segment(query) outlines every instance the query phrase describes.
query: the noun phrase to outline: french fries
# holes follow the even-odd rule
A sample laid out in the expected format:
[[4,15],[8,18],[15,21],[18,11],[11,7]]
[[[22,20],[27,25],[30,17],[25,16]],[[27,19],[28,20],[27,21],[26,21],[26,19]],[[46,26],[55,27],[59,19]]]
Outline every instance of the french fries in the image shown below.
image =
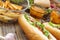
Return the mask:
[[3,7],[3,3],[4,2],[0,1],[0,7]]
[[5,4],[5,6],[3,7],[8,8],[9,1],[6,1]]
[[9,4],[16,10],[21,10],[22,8],[22,6],[20,6],[13,4]]
[[14,13],[7,13],[3,15],[13,18],[18,18],[19,15]]
[[10,3],[11,2],[6,0],[5,2],[4,2],[0,0],[0,5],[1,7],[13,10],[22,10],[23,7],[22,6]]
[[12,20],[14,19],[6,16],[0,15],[0,21],[5,22],[7,22]]
[[5,22],[6,23],[12,21],[10,22],[15,21],[17,20],[17,19],[20,15],[20,13],[12,12],[8,10],[0,9],[0,21]]

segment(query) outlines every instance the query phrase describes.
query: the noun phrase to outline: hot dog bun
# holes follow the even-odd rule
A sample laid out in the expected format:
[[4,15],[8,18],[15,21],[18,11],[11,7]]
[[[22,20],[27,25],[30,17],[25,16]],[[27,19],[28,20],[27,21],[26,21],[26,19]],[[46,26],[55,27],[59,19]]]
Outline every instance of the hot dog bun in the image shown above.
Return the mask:
[[[18,19],[19,24],[24,32],[25,32],[26,36],[30,39],[28,40],[50,40],[41,32],[43,31],[41,31],[36,27],[35,27],[28,23],[24,16],[24,14],[21,14],[19,18]],[[51,39],[54,40],[56,40],[51,34],[49,35],[51,35]]]
[[56,28],[54,28],[47,23],[42,23],[44,24],[46,29],[50,32],[51,32],[51,34],[55,36],[58,40],[60,40],[60,30]]

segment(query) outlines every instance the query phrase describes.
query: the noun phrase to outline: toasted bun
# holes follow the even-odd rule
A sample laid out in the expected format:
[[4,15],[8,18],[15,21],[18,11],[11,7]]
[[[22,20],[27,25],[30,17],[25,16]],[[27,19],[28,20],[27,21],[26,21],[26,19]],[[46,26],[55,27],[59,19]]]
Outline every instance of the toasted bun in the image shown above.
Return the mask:
[[49,40],[57,40],[51,33],[49,34],[50,38]]
[[26,35],[29,39],[30,40],[56,40],[55,37],[54,38],[51,33],[50,35],[49,33],[50,37],[49,39],[37,28],[33,26],[28,23],[24,16],[24,14],[23,15],[22,13],[18,19],[19,24],[25,33]]
[[34,3],[41,6],[46,7],[50,7],[50,0],[34,0]]
[[29,39],[30,40],[48,40],[48,38],[39,30],[37,30],[39,29],[33,26],[28,23],[24,16],[24,14],[21,14],[19,18],[18,19],[19,24],[25,33],[26,35]]
[[44,23],[46,29],[50,32],[51,32],[51,34],[55,36],[58,40],[60,40],[60,30],[56,28],[51,27],[48,23]]

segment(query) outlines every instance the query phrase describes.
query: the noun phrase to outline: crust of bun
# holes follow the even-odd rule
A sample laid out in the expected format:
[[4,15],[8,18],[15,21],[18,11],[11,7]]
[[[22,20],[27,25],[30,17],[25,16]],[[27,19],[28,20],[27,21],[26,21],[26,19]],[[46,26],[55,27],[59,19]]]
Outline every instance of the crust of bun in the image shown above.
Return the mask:
[[56,40],[56,39],[53,35],[49,33],[50,38],[49,39],[37,28],[33,26],[28,23],[24,16],[24,14],[23,15],[22,13],[18,19],[19,24],[25,33],[26,35],[29,39],[30,40]]
[[50,0],[34,0],[34,3],[41,6],[46,7],[50,7]]
[[51,33],[49,34],[50,38],[49,40],[57,40]]
[[26,35],[29,39],[30,40],[48,40],[48,38],[39,30],[37,30],[39,29],[35,27],[31,25],[30,25],[24,17],[24,13],[23,15],[22,13],[18,19],[19,24],[25,33]]
[[59,40],[60,40],[60,30],[56,28],[51,27],[48,23],[44,23],[46,29],[53,35]]

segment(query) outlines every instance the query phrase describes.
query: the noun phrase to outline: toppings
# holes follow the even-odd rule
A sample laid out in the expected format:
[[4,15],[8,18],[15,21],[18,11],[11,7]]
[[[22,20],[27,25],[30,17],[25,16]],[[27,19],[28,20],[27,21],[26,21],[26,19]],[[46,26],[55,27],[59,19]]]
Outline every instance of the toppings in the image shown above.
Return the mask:
[[49,32],[45,29],[45,26],[41,23],[37,21],[33,18],[32,17],[27,15],[26,13],[24,16],[28,22],[32,25],[36,27],[44,33],[46,37],[47,36],[48,37],[49,36]]
[[55,2],[54,4],[51,4],[51,8],[56,8]]
[[27,21],[32,25],[34,25],[33,19],[34,20],[31,16],[29,16],[26,14],[24,15]]
[[36,22],[37,26],[38,24],[39,29],[41,29],[44,34],[44,35],[48,37],[49,35],[49,31],[46,30],[44,25],[39,22]]
[[49,30],[48,32],[45,28],[44,31],[45,36],[49,37]]
[[49,22],[49,25],[56,28],[60,29],[60,24],[55,24],[51,22]]
[[50,21],[50,13],[53,11],[51,10],[53,9],[49,8],[45,10],[47,11],[44,13],[46,13],[43,17],[44,20],[46,21]]
[[46,11],[46,13],[51,13],[52,11],[51,7],[50,9],[49,7]]
[[44,25],[39,22],[35,22],[37,23],[35,24],[43,30],[44,29]]

